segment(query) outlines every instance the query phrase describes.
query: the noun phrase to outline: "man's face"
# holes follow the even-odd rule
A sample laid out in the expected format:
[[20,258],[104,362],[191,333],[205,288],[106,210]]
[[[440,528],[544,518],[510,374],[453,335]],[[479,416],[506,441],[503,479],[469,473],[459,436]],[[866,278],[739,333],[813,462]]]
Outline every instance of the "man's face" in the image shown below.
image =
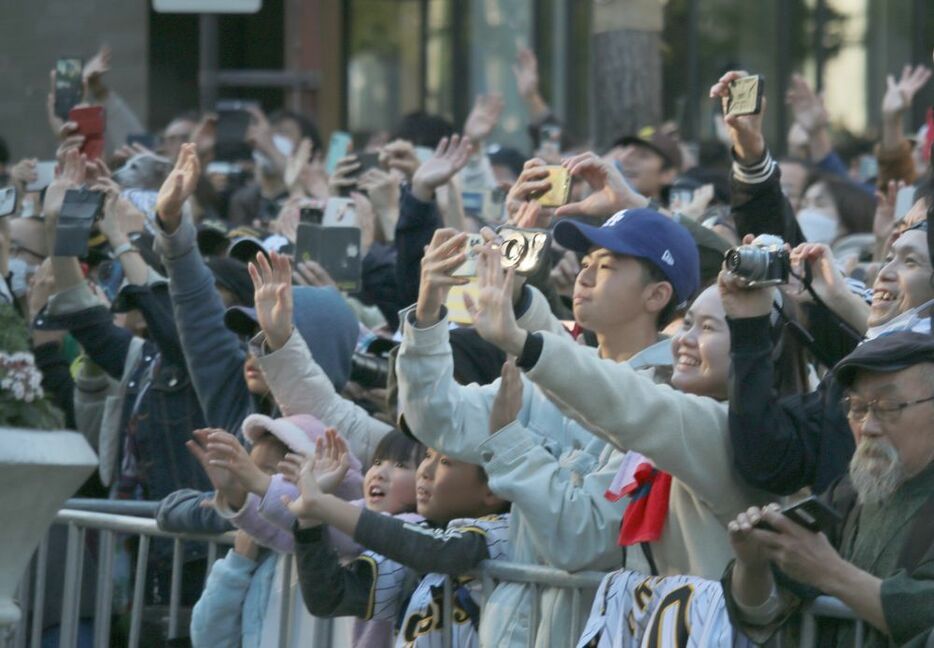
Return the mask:
[[630,323],[645,312],[644,305],[647,287],[642,266],[635,258],[615,254],[603,248],[593,248],[581,262],[581,269],[576,280],[573,293],[573,310],[575,319],[581,326],[598,334],[609,334],[623,325]]
[[862,499],[877,501],[885,499],[905,480],[918,474],[934,460],[934,401],[915,404],[890,414],[883,414],[884,420],[880,420],[875,410],[858,420],[854,417],[852,403],[883,401],[895,403],[909,403],[934,396],[934,363],[922,363],[894,373],[861,372],[857,377],[849,394],[851,402],[850,424],[857,446],[850,468],[851,479]]
[[644,195],[656,199],[660,197],[662,189],[674,180],[675,172],[673,168],[665,169],[664,159],[651,148],[638,144],[629,144],[611,150],[610,156],[621,163],[625,176],[635,189]]
[[912,230],[904,233],[892,244],[890,252],[873,285],[872,302],[868,322],[869,326],[876,326],[887,323],[902,313],[921,305],[934,298],[934,287],[932,287],[932,268],[927,242],[926,231]]

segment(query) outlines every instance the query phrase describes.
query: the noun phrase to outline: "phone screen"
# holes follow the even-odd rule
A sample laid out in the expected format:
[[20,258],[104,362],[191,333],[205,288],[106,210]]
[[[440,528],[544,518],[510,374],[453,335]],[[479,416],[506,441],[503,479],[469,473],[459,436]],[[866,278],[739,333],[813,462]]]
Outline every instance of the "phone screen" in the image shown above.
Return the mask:
[[325,165],[327,175],[332,175],[339,161],[348,155],[352,145],[352,138],[349,133],[342,131],[336,131],[331,134]]
[[232,105],[218,105],[217,111],[218,119],[216,127],[215,152],[215,159],[223,161],[231,161],[247,160],[251,158],[251,149],[245,140],[251,117],[249,113],[237,104]]
[[83,83],[82,79],[83,61],[79,58],[61,58],[56,61],[55,76],[55,114],[63,120],[67,120],[69,111],[81,101],[83,93]]

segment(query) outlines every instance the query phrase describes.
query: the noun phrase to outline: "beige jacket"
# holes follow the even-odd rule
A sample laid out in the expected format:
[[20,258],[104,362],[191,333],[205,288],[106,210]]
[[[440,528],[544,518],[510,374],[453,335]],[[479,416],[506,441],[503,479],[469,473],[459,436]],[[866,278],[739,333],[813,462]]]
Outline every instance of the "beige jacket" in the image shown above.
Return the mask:
[[717,580],[732,557],[725,525],[749,506],[765,504],[775,498],[744,484],[734,470],[728,432],[727,403],[685,393],[655,383],[626,364],[603,360],[567,339],[543,331],[543,348],[538,363],[525,374],[544,391],[562,411],[617,448],[640,452],[673,477],[668,515],[662,537],[652,545],[652,552],[661,575],[687,574]]
[[329,378],[314,360],[306,343],[297,330],[293,330],[291,336],[283,347],[270,353],[265,344],[265,335],[261,332],[251,342],[251,348],[264,374],[267,383],[283,415],[308,414],[315,416],[326,425],[335,428],[347,441],[351,451],[365,468],[371,464],[374,451],[380,440],[391,431],[392,427],[370,416],[363,408],[344,398],[336,392]]

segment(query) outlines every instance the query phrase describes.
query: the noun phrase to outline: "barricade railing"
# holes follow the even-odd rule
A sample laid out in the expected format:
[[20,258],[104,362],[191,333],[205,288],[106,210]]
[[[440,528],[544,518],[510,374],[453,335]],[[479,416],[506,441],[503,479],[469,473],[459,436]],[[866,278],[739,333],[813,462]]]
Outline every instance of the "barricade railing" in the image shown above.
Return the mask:
[[[77,644],[85,541],[88,530],[98,532],[96,588],[94,607],[93,645],[97,648],[110,646],[114,587],[114,560],[117,534],[138,537],[130,603],[128,647],[136,648],[140,642],[150,548],[153,539],[167,539],[173,542],[167,629],[167,639],[174,639],[187,635],[180,626],[180,617],[184,542],[202,542],[206,544],[208,574],[216,559],[219,547],[233,545],[234,532],[216,535],[165,532],[159,529],[154,518],[157,503],[78,499],[66,501],[66,507],[58,512],[54,522],[67,528],[66,554],[60,626],[60,648],[71,648]],[[593,595],[606,573],[600,572],[566,572],[542,566],[486,560],[473,575],[481,581],[483,606],[498,583],[516,583],[530,586],[529,646],[535,646],[540,622],[540,595],[543,588],[559,588],[571,590],[571,636],[579,637],[587,618],[582,618],[582,600]],[[14,648],[39,648],[42,642],[43,612],[48,562],[48,540],[47,536],[40,544],[17,594],[23,614],[13,639]],[[854,621],[856,625],[856,647],[863,646],[865,627],[849,608],[835,598],[822,596],[804,608],[802,614],[800,647],[807,648],[817,647],[817,618],[829,618]],[[445,648],[451,647],[453,609],[452,580],[445,580],[442,614],[443,642]],[[289,646],[293,602],[285,586],[280,605],[279,647]],[[337,634],[331,619],[314,619],[315,647],[336,646]],[[291,556],[285,556],[284,572],[289,583],[295,566]]]

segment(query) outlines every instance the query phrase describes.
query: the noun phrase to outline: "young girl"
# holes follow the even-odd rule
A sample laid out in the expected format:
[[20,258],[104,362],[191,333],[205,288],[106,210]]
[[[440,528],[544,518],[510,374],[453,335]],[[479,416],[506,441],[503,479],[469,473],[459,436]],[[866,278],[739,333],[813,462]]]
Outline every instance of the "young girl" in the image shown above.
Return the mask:
[[[480,607],[473,578],[463,576],[484,560],[508,558],[508,503],[494,495],[486,484],[486,475],[480,466],[456,461],[429,449],[417,470],[415,483],[417,512],[426,519],[420,525],[361,509],[321,491],[317,484],[327,471],[315,460],[305,461],[300,477],[301,497],[288,505],[299,520],[295,533],[295,543],[301,587],[305,602],[312,615],[329,617],[351,615],[366,619],[396,620],[405,605],[396,646],[431,646],[441,641],[444,582],[447,575],[454,576],[453,645],[476,646]],[[332,525],[369,549],[344,567],[330,545],[324,524]],[[379,497],[379,484],[371,484],[367,493]]]

